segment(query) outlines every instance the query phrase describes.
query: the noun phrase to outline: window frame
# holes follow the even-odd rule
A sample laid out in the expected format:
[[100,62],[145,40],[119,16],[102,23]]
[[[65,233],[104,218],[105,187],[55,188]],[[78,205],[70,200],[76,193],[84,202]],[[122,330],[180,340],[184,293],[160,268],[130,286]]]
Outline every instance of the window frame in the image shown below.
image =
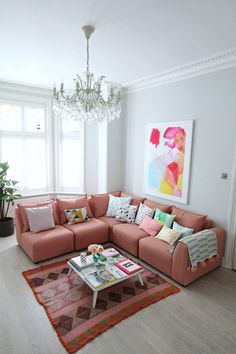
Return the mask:
[[[52,92],[51,90],[25,86],[21,85],[4,83],[0,82],[0,102],[4,103],[24,105],[37,105],[42,106],[45,110],[45,132],[33,132],[2,130],[0,132],[0,137],[8,137],[12,136],[19,137],[45,137],[46,143],[46,149],[47,189],[33,190],[29,190],[25,189],[22,194],[26,197],[29,195],[35,195],[45,193],[59,193],[64,191],[60,190],[61,183],[60,168],[60,160],[59,162],[60,155],[57,148],[61,149],[61,138],[58,134],[60,131],[60,124],[62,127],[62,123],[57,120],[61,118],[58,118],[53,115],[52,108]],[[84,189],[84,176],[85,172],[84,157],[85,152],[84,145],[84,138],[85,132],[84,125],[82,122],[79,134],[80,134],[80,146],[82,150],[82,158],[81,165],[83,169],[81,176],[81,190],[74,190],[75,193],[83,193]],[[68,133],[75,136],[79,133]]]

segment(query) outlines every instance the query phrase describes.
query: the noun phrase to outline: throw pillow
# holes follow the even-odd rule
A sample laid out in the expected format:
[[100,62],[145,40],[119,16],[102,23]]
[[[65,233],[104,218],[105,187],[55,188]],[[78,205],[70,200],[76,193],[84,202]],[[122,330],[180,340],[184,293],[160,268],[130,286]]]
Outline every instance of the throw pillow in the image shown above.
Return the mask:
[[155,237],[166,242],[170,244],[171,246],[175,244],[176,241],[180,238],[181,234],[179,231],[171,229],[165,225],[164,225],[161,230]]
[[110,194],[109,195],[109,201],[108,208],[106,214],[106,216],[115,217],[119,207],[130,204],[131,199],[130,195],[129,197],[116,197]]
[[83,222],[87,220],[88,220],[87,211],[86,207],[78,209],[67,209],[64,211],[69,225]]
[[184,237],[188,236],[194,233],[194,229],[188,228],[181,225],[174,221],[173,225],[172,229],[173,227],[173,230],[176,230],[180,232],[181,234],[181,238]]
[[[109,199],[109,195],[108,193],[104,194],[99,194],[91,195],[91,198],[93,206],[94,217],[97,218],[98,218],[105,215],[108,208]],[[120,192],[112,192],[111,194],[117,197],[121,196],[120,195]]]
[[27,208],[36,208],[49,205],[50,204],[54,205],[53,206],[53,216],[55,224],[60,224],[60,222],[57,215],[56,205],[55,201],[51,200],[46,200],[48,201],[39,201],[35,203],[28,203],[26,204],[22,203],[18,203],[17,206],[19,210],[20,215],[22,222],[22,232],[26,232],[30,230],[29,226],[28,217],[26,211]]
[[138,206],[131,205],[127,205],[125,206],[119,207],[116,214],[116,219],[123,222],[134,223],[135,221],[135,216]]
[[164,225],[160,223],[150,217],[146,215],[145,215],[143,220],[141,224],[140,223],[139,228],[143,230],[148,234],[152,236],[154,236],[160,231],[163,226]]
[[93,218],[93,216],[87,200],[87,196],[86,194],[80,197],[68,199],[56,199],[56,200],[60,214],[60,220],[61,224],[63,224],[67,222],[66,216],[64,212],[64,210],[69,209],[79,209],[85,207],[86,207],[87,211],[87,214],[89,218]]
[[154,211],[152,208],[148,208],[150,207],[143,205],[145,204],[140,203],[136,217],[135,222],[138,225],[140,225],[142,222],[145,216],[146,215],[152,218]]
[[164,212],[159,209],[156,209],[155,215],[154,218],[155,220],[164,224],[168,227],[171,227],[174,219],[175,217],[175,215],[172,215]]
[[49,205],[37,208],[26,208],[26,213],[28,217],[29,226],[31,231],[35,233],[46,230],[50,229],[55,228],[55,223],[53,217],[53,213],[52,204],[49,204]]

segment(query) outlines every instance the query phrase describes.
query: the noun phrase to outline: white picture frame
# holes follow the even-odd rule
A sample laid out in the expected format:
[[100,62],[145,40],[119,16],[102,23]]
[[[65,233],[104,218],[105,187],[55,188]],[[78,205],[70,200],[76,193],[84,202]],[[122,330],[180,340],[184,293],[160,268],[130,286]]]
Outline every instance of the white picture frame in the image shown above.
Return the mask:
[[144,192],[147,194],[164,199],[180,203],[187,204],[188,202],[188,192],[190,171],[192,142],[193,120],[187,120],[183,121],[176,121],[149,123],[147,125],[145,147],[145,165]]

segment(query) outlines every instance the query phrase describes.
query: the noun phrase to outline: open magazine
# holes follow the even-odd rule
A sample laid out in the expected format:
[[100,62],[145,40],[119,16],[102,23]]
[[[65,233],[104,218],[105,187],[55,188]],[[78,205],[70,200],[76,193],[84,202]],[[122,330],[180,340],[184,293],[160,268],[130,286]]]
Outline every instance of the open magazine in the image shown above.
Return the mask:
[[121,270],[114,266],[112,266],[106,269],[97,270],[99,269],[94,270],[89,273],[85,275],[86,280],[94,287],[96,288],[115,281],[121,278],[126,276],[126,274]]

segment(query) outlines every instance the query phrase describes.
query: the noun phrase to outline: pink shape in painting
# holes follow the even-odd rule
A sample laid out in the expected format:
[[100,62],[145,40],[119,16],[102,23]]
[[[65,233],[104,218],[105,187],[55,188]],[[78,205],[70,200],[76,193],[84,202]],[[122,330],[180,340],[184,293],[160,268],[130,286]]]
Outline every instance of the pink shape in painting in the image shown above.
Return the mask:
[[150,143],[152,143],[156,148],[159,144],[160,140],[160,131],[156,128],[152,129],[152,130],[150,138]]

